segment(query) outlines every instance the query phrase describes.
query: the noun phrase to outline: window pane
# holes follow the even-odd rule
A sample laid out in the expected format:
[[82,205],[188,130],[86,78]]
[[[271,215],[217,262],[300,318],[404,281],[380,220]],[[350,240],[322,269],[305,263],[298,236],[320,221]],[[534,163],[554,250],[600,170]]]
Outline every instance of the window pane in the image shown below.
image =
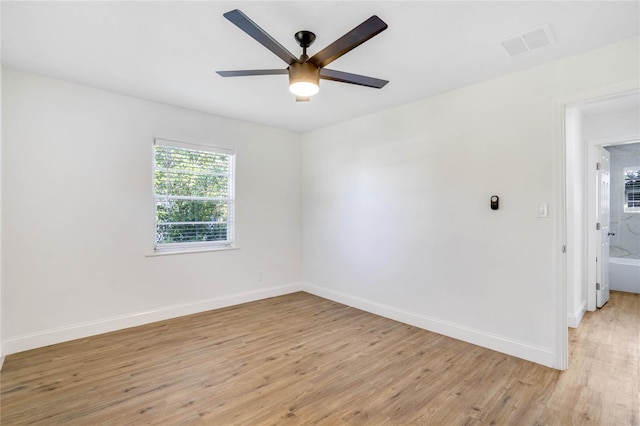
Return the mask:
[[227,206],[226,202],[211,201],[205,200],[175,200],[158,198],[156,202],[157,222],[218,222],[227,221]]
[[155,166],[154,185],[156,216],[156,246],[180,243],[224,242],[230,243],[232,216],[231,218],[232,206],[233,155],[184,148],[180,142],[181,147],[160,145],[156,141],[155,150]]
[[227,155],[204,151],[190,150],[189,149],[156,145],[156,168],[177,169],[194,172],[227,174],[229,171],[229,156]]
[[225,241],[227,238],[227,223],[200,224],[176,224],[166,223],[157,225],[156,236],[156,243],[159,244],[214,241]]
[[188,171],[176,170],[169,170],[157,169],[155,173],[155,179],[156,195],[186,196],[216,198],[227,198],[229,189],[228,184],[228,177],[226,176],[199,174],[195,174]]
[[629,167],[624,169],[625,177],[625,203],[624,210],[627,212],[640,212],[640,166],[638,167]]

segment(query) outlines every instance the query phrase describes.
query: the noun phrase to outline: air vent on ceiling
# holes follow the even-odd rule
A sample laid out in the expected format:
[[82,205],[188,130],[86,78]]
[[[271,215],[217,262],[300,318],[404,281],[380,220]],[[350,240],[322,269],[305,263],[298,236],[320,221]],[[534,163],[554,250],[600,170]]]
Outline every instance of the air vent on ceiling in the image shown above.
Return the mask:
[[516,55],[548,45],[555,43],[555,39],[548,24],[546,24],[538,28],[502,41],[502,45],[510,56]]

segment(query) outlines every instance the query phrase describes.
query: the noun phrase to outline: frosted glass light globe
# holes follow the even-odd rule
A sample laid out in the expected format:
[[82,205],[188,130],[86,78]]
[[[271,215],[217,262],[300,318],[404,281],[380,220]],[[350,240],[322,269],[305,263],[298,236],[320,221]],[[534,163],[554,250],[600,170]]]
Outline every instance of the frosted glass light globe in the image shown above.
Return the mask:
[[297,96],[308,97],[317,94],[319,91],[319,87],[316,83],[302,81],[298,81],[291,84],[289,88],[291,93]]

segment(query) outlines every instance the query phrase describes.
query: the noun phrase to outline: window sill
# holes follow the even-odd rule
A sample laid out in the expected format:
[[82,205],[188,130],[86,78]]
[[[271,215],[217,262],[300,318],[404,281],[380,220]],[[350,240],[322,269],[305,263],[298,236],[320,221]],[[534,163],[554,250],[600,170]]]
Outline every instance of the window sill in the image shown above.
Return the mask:
[[145,257],[153,257],[160,256],[177,255],[195,253],[210,252],[223,251],[236,250],[240,249],[238,247],[230,246],[225,246],[223,247],[200,247],[196,248],[176,249],[169,249],[157,250],[150,254],[145,255]]

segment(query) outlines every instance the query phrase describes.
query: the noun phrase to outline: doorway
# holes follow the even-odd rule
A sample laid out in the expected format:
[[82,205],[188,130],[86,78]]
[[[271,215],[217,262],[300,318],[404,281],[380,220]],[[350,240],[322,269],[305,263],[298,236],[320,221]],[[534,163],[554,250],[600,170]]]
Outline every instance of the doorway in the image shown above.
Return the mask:
[[[600,178],[604,175],[597,168],[599,163],[607,162],[601,157],[609,153],[606,148],[640,140],[640,92],[636,90],[626,93],[567,105],[565,111],[565,150],[566,238],[568,247],[566,263],[567,301],[567,322],[570,327],[577,327],[585,312],[595,310],[597,305],[603,306],[606,301],[607,279],[609,262],[604,259],[609,253],[608,244],[615,231],[609,229],[610,220],[601,214],[605,213],[600,201],[609,201],[609,196],[602,191],[608,191],[609,186],[604,184]],[[598,293],[602,297],[598,301]]]
[[610,244],[609,278],[611,290],[621,291],[640,294],[640,139],[623,144],[612,145],[605,148],[610,154],[611,173]]

